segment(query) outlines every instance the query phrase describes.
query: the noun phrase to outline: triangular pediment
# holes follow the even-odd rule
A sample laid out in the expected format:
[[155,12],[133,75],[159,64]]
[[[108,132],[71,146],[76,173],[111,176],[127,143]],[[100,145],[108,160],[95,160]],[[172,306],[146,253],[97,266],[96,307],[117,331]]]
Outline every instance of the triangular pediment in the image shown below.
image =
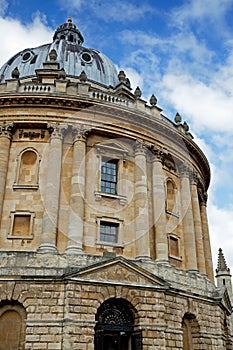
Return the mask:
[[125,155],[125,156],[129,153],[128,149],[125,148],[120,144],[116,142],[108,142],[106,143],[100,143],[95,145],[95,147],[98,153],[102,153],[109,152],[109,153]]
[[75,270],[72,272],[65,275],[64,278],[75,280],[83,280],[103,283],[104,282],[115,284],[115,283],[119,284],[141,286],[164,288],[166,289],[169,288],[169,284],[162,278],[157,276],[142,268],[135,263],[126,259],[121,257],[117,257],[117,258],[110,260],[105,261],[80,269]]

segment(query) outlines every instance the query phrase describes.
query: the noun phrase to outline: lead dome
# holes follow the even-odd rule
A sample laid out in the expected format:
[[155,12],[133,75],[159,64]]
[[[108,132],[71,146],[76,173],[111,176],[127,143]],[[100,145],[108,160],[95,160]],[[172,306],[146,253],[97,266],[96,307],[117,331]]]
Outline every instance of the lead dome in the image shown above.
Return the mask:
[[77,26],[73,23],[71,18],[68,18],[67,22],[59,26],[56,30],[53,37],[53,42],[34,48],[28,48],[19,52],[7,61],[2,67],[0,71],[0,83],[4,82],[12,77],[12,72],[17,66],[19,73],[19,77],[22,78],[31,77],[36,75],[36,70],[41,69],[44,62],[49,60],[49,55],[52,50],[56,50],[57,57],[56,59],[59,64],[61,69],[63,68],[68,76],[73,77],[78,77],[83,71],[86,73],[87,79],[107,86],[115,86],[118,82],[117,71],[112,61],[100,51],[82,46],[84,40],[82,35]]

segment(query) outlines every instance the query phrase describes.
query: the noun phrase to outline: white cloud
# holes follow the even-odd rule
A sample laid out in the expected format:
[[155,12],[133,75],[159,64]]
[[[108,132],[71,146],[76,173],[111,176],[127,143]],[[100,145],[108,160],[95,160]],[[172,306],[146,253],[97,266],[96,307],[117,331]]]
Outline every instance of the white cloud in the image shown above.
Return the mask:
[[211,241],[213,261],[214,267],[215,269],[217,265],[217,259],[218,249],[222,247],[223,251],[228,265],[233,273],[233,266],[232,243],[232,238],[233,216],[233,210],[224,210],[219,208],[215,205],[213,205],[211,201],[208,201],[208,211],[209,225]]
[[183,6],[175,9],[171,12],[171,16],[172,20],[170,22],[172,26],[176,26],[180,28],[190,27],[194,21],[199,25],[198,30],[209,30],[209,25],[211,25],[212,23],[211,30],[215,32],[219,29],[216,28],[221,27],[221,31],[225,26],[226,22],[225,21],[226,15],[233,6],[233,0],[190,0],[185,2]]
[[192,121],[193,128],[197,131],[201,131],[206,130],[220,132],[233,132],[232,111],[233,113],[233,96],[229,96],[221,89],[212,85],[207,85],[194,77],[190,75],[183,75],[180,71],[178,76],[170,72],[163,77],[163,83],[164,91],[163,89],[164,98],[168,99],[171,104],[173,104],[176,109],[187,118]]
[[0,67],[12,56],[23,49],[35,47],[52,41],[53,31],[46,25],[45,18],[38,13],[34,17],[32,22],[28,25],[24,25],[19,21],[15,19],[8,17],[4,18],[0,17],[0,33],[7,33],[7,35],[2,35],[1,38],[0,63]]
[[115,21],[118,22],[128,22],[136,20],[143,18],[146,14],[154,12],[155,8],[142,2],[140,6],[132,4],[127,1],[123,1],[113,0],[111,2],[107,0],[103,1],[93,0],[86,1],[78,0],[65,0],[67,1],[60,0],[59,2],[62,7],[67,10],[75,12],[79,11],[82,8],[83,11],[87,9],[94,12],[95,16],[107,22]]

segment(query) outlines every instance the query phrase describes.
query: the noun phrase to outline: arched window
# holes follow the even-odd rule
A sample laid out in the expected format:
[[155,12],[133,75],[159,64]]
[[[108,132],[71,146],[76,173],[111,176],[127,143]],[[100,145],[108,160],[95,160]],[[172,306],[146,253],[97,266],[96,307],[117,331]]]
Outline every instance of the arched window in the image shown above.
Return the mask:
[[17,169],[16,178],[15,182],[14,187],[19,188],[19,187],[32,188],[38,188],[39,178],[39,167],[40,157],[38,153],[34,150],[35,149],[29,148],[20,153],[17,159],[18,164]]
[[167,198],[166,208],[168,212],[175,212],[176,208],[176,196],[175,185],[173,181],[169,179],[167,181],[167,187],[166,185],[167,191]]
[[200,335],[199,326],[197,321],[195,315],[188,313],[186,313],[183,318],[182,324],[183,334],[183,350],[197,350],[200,348],[196,347],[200,342]]
[[135,331],[135,311],[130,303],[124,299],[120,298],[118,299],[112,298],[105,301],[99,308],[96,315],[95,340],[95,350],[142,350],[142,339],[140,330]]
[[24,350],[25,339],[26,325],[25,321],[26,317],[26,313],[24,309],[21,305],[8,303],[5,303],[0,306],[0,350],[13,350],[11,349]]

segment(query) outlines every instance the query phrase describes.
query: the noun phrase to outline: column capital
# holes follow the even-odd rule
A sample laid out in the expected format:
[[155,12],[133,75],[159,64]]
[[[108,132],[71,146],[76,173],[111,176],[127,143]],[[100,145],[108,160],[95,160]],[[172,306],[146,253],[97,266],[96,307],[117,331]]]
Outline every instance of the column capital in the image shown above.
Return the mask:
[[193,172],[192,172],[190,180],[191,180],[192,185],[198,186],[197,185],[199,181],[199,176],[197,172],[195,171]]
[[53,122],[47,124],[47,127],[49,131],[51,139],[62,139],[66,130],[68,129],[68,125],[64,124],[57,123]]
[[203,191],[200,187],[198,190],[198,193],[200,197],[200,204],[201,206],[205,206],[205,207],[207,206],[207,202],[208,196],[207,192]]
[[187,177],[191,179],[193,178],[193,171],[189,165],[185,164],[181,164],[179,167],[179,176],[182,177]]
[[78,141],[86,142],[87,140],[88,133],[90,132],[90,129],[86,128],[82,125],[78,125],[76,126],[72,126],[72,135],[73,141],[74,143]]
[[142,140],[140,139],[136,139],[136,142],[134,146],[135,155],[146,155],[147,153],[147,147],[146,143]]
[[2,136],[4,137],[11,138],[15,131],[14,127],[14,123],[6,123],[4,120],[1,124],[0,122],[0,137]]
[[156,161],[163,162],[167,153],[166,149],[161,146],[154,144],[151,149],[151,151],[153,155],[153,161]]

